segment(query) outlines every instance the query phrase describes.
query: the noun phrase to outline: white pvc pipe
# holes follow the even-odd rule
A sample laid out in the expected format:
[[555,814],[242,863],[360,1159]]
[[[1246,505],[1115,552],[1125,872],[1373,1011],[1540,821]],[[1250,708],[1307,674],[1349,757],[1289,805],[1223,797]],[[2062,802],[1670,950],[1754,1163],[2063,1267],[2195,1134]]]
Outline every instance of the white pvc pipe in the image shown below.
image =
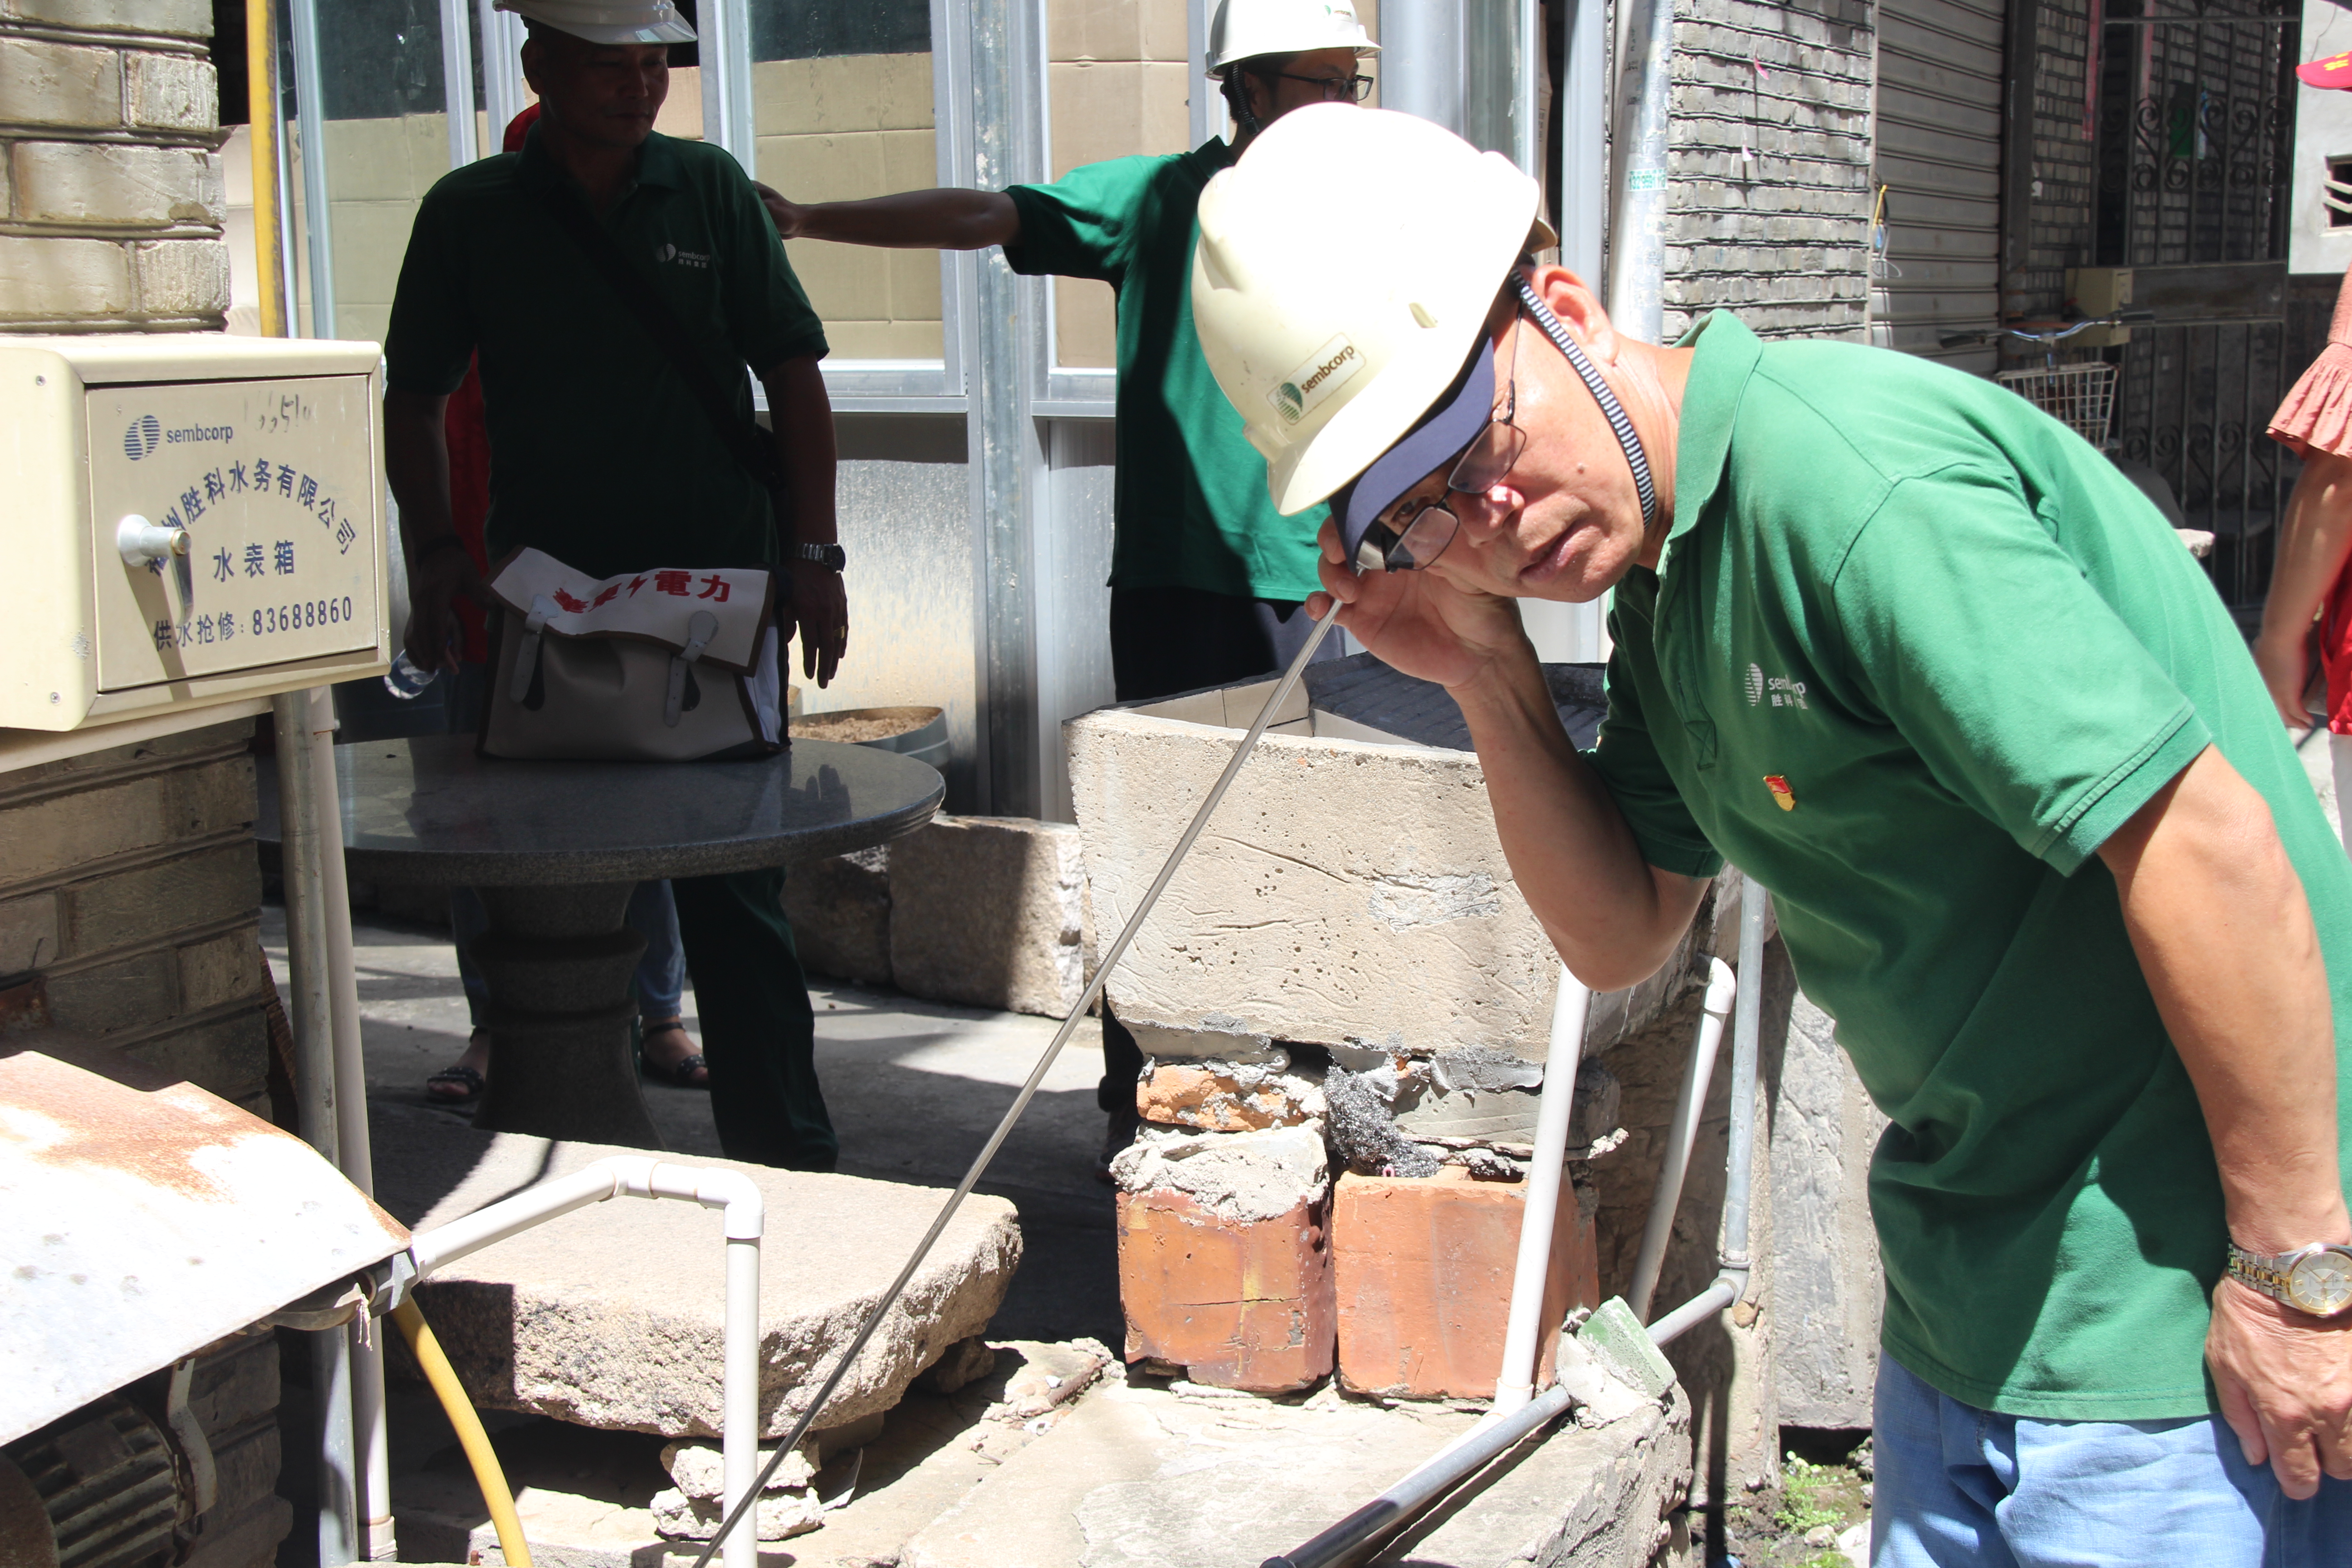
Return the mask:
[[1565,1154],[1573,1109],[1573,1094],[1591,992],[1561,965],[1539,1104],[1533,1154],[1522,1216],[1501,1370],[1492,1409],[1506,1415],[1527,1404],[1533,1395],[1533,1369],[1544,1324],[1543,1309],[1552,1241],[1566,1165]]
[[1738,989],[1736,973],[1719,959],[1712,959],[1702,1019],[1678,1096],[1627,1300],[1637,1319],[1647,1321],[1687,1170],[1724,1027]]
[[[551,1179],[450,1223],[414,1236],[409,1252],[420,1279],[457,1259],[574,1210],[620,1195],[682,1200],[722,1210],[726,1247],[726,1289],[722,1373],[721,1435],[724,1508],[731,1515],[758,1477],[760,1265],[765,1202],[756,1184],[740,1171],[680,1166],[645,1156],[614,1156],[598,1162],[571,1175]],[[727,1568],[758,1568],[756,1509],[746,1509],[723,1543]]]
[[467,166],[479,157],[475,104],[472,35],[473,22],[467,0],[439,0],[442,53],[450,163],[452,169]]

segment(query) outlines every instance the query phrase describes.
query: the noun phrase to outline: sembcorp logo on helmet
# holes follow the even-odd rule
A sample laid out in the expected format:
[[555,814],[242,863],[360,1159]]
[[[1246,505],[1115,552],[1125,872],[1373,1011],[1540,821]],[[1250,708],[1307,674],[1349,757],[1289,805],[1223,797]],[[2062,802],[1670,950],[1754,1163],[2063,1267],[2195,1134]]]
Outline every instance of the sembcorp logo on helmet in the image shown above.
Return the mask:
[[1364,357],[1344,333],[1334,336],[1295,369],[1267,394],[1267,400],[1286,424],[1295,425],[1364,366]]

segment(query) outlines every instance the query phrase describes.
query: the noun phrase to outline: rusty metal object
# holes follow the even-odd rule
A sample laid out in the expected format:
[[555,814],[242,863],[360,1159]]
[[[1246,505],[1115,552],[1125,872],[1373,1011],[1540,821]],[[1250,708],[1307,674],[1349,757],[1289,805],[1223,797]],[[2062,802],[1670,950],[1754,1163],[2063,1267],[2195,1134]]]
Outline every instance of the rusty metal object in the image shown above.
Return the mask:
[[345,1280],[405,1247],[408,1233],[302,1142],[187,1082],[143,1091],[32,1049],[0,1058],[0,1442],[16,1438],[331,1283]]

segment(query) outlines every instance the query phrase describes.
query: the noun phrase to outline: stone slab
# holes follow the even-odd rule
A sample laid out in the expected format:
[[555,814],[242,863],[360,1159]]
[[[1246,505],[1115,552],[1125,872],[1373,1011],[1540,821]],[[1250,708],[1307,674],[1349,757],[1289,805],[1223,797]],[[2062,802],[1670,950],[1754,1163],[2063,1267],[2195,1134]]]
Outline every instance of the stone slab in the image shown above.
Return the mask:
[[[682,1203],[619,1198],[571,1214],[455,1262],[420,1288],[419,1301],[476,1402],[498,1409],[531,1411],[585,1426],[684,1436],[715,1436],[719,1430],[723,1304],[720,1216]],[[780,1437],[935,1215],[944,1194],[932,1188],[737,1164],[758,1182],[768,1204],[761,1271],[761,1435]],[[977,1194],[965,1204],[826,1408],[821,1425],[833,1427],[895,1405],[913,1379],[955,1342],[980,1332],[1001,1303],[1021,1254],[1013,1205]],[[423,1109],[378,1104],[373,1120],[378,1201],[417,1229],[446,1222],[544,1179],[630,1150],[478,1131]],[[732,1162],[696,1158],[683,1163],[726,1167]]]
[[[906,1545],[898,1568],[1235,1568],[1296,1548],[1433,1454],[1475,1419],[1470,1414],[1433,1406],[1384,1407],[1323,1391],[1302,1401],[1206,1396],[1133,1382],[1108,1384]],[[1678,1394],[1594,1431],[1564,1424],[1497,1462],[1466,1492],[1408,1531],[1396,1558],[1425,1568],[1644,1568],[1668,1544],[1689,1468],[1686,1410]]]
[[1054,1016],[1066,1016],[1085,989],[1091,941],[1085,872],[1076,829],[1024,817],[941,816],[893,847],[889,867],[889,961],[896,988],[926,999]]
[[887,844],[848,855],[800,863],[792,868],[786,880],[782,905],[792,925],[798,955],[807,972],[862,984],[888,986],[892,982],[889,942],[891,913]]

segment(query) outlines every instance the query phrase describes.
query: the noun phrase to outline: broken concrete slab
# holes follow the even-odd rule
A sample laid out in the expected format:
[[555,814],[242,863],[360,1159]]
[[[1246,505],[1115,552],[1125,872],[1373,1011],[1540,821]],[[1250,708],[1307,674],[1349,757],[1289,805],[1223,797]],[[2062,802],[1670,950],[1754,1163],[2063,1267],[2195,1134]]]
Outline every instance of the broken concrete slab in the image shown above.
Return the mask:
[[1062,1017],[1084,991],[1092,941],[1086,876],[1077,831],[1066,825],[1013,817],[940,816],[892,847],[889,873],[891,973],[897,988],[925,999]]
[[[683,1436],[717,1436],[719,1426],[724,1268],[719,1215],[686,1205],[621,1198],[577,1211],[455,1262],[419,1287],[418,1301],[477,1404],[539,1413],[582,1425]],[[690,1163],[743,1170],[761,1186],[768,1214],[761,1272],[761,1428],[763,1437],[782,1436],[936,1214],[944,1194],[923,1187],[698,1159]],[[918,1374],[956,1342],[982,1331],[1003,1299],[1021,1254],[1013,1205],[975,1194],[961,1209],[841,1385],[822,1420],[830,1428],[891,1407]],[[446,1222],[535,1183],[631,1151],[475,1131],[429,1110],[378,1103],[373,1119],[379,1203],[418,1229]]]
[[[1134,1379],[1113,1380],[1078,1404],[1052,1432],[1015,1455],[957,1507],[907,1543],[898,1568],[1229,1568],[1286,1552],[1335,1521],[1466,1429],[1475,1417],[1435,1405],[1385,1407],[1322,1391],[1302,1401],[1191,1396]],[[1674,1536],[1674,1516],[1690,1471],[1686,1411],[1677,1394],[1629,1419],[1592,1432],[1564,1424],[1489,1468],[1470,1494],[1407,1531],[1400,1556],[1428,1568],[1646,1568]]]

